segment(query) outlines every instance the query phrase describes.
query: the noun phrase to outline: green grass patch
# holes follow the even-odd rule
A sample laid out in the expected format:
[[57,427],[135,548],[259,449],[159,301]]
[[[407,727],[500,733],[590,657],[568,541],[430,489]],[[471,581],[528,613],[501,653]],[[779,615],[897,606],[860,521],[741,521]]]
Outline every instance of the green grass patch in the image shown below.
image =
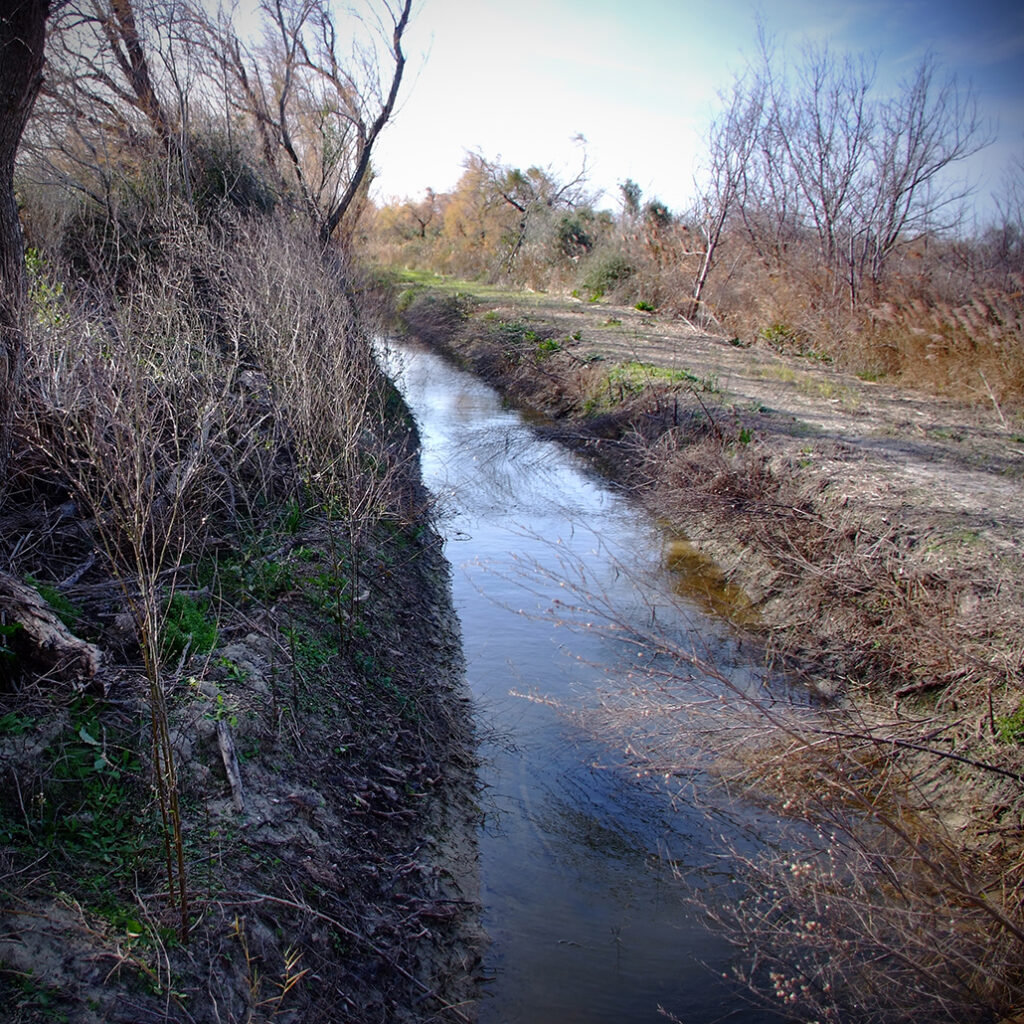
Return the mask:
[[628,382],[636,387],[658,383],[676,385],[687,385],[694,386],[703,391],[719,391],[717,381],[712,377],[699,377],[686,369],[672,369],[638,361],[632,361],[614,366],[609,372],[609,378],[613,383]]
[[700,377],[685,369],[672,369],[638,361],[614,364],[604,375],[601,381],[594,387],[584,403],[584,413],[590,414],[615,406],[629,398],[638,396],[648,388],[685,386],[693,390],[714,393],[721,392],[714,376]]
[[1024,745],[1024,703],[1015,712],[1009,715],[996,717],[995,722],[997,737],[1000,743],[1015,745]]
[[305,677],[309,677],[327,667],[331,661],[338,657],[340,652],[337,642],[320,633],[314,633],[301,626],[293,626],[282,631],[288,641],[294,667],[299,674]]
[[186,650],[193,654],[210,652],[216,645],[218,637],[217,623],[212,616],[210,601],[178,592],[172,595],[165,604],[161,638],[161,655],[166,660],[173,660],[181,657]]
[[110,882],[131,883],[140,867],[159,863],[159,843],[145,839],[153,824],[140,806],[145,789],[141,775],[141,765],[133,749],[121,747],[86,706],[73,716],[70,724],[44,752],[49,769],[31,803],[6,809],[0,821],[0,835],[5,843],[30,849],[34,856],[43,850],[74,866],[75,877],[80,880],[82,892],[101,902],[109,900]]
[[10,712],[0,717],[0,736],[19,736],[25,734],[35,727],[35,720],[29,716],[14,712]]
[[25,581],[36,590],[49,605],[68,629],[74,631],[82,615],[82,611],[53,585],[37,581],[33,576],[28,576]]

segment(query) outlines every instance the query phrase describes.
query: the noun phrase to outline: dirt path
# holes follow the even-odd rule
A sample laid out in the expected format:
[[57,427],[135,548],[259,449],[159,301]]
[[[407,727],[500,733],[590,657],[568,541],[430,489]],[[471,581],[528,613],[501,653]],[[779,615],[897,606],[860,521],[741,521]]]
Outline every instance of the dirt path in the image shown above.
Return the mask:
[[1018,547],[1024,534],[1024,415],[999,409],[982,389],[972,405],[879,382],[869,382],[814,360],[778,353],[766,345],[744,348],[699,332],[682,321],[643,314],[634,309],[530,297],[495,307],[501,317],[541,317],[556,327],[566,349],[582,359],[596,354],[609,361],[635,360],[689,373],[720,393],[723,415],[740,415],[761,443],[824,478],[848,499],[871,503],[893,515],[919,519],[952,516],[962,520],[963,528],[984,533],[998,544]]

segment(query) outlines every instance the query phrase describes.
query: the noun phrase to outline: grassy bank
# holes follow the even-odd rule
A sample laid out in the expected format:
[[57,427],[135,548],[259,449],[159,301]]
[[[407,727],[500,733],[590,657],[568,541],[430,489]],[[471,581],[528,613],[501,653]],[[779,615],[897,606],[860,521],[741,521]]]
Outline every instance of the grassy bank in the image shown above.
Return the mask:
[[[404,328],[500,387],[513,403],[540,415],[545,428],[585,454],[677,530],[696,560],[717,565],[709,593],[732,595],[717,606],[818,697],[815,712],[734,690],[726,723],[677,684],[716,670],[662,636],[636,637],[672,656],[674,667],[643,693],[610,699],[602,727],[628,742],[639,767],[682,778],[694,769],[693,743],[705,741],[724,782],[744,788],[782,813],[803,817],[816,837],[804,851],[750,860],[735,849],[752,893],[723,924],[748,956],[753,987],[803,1019],[994,1020],[1023,1004],[1020,834],[1024,802],[1020,628],[1024,594],[1019,522],[1021,425],[1011,408],[977,409],[880,388],[819,361],[704,337],[643,310],[474,289],[465,283],[408,281],[398,300]],[[677,743],[665,742],[664,717],[678,716]],[[644,720],[654,714],[663,719],[657,740],[645,735]]]

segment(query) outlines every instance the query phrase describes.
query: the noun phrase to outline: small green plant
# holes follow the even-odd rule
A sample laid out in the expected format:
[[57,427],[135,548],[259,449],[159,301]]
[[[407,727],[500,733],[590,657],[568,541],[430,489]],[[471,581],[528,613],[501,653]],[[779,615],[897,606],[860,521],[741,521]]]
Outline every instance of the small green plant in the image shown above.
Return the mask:
[[305,512],[297,500],[289,503],[286,507],[282,517],[282,529],[287,533],[294,536],[299,532],[305,518]]
[[[270,603],[295,589],[297,582],[290,560],[270,557],[279,545],[279,533],[260,533],[248,541],[240,552],[221,556],[204,564],[199,573],[201,581],[230,597],[232,601],[243,604],[253,601]],[[318,557],[314,552],[310,558],[311,549],[300,547],[297,551],[303,553],[301,557],[296,553],[293,558],[298,561],[308,561]]]
[[75,629],[82,613],[72,602],[53,585],[39,582],[33,576],[28,576],[25,581],[33,587],[42,596],[65,625],[71,630]]
[[1001,743],[1016,745],[1024,745],[1024,703],[1016,711],[1009,715],[996,717],[995,721],[997,737]]
[[581,283],[592,302],[597,301],[621,283],[629,279],[635,272],[634,266],[623,254],[611,253],[591,261]]
[[22,623],[0,623],[0,668],[13,666],[17,659],[17,653],[10,642],[23,628]]
[[561,350],[561,344],[555,338],[546,338],[537,342],[536,351],[538,358],[544,358],[552,354]]
[[750,444],[753,439],[753,435],[750,429],[746,427],[742,427],[739,432],[738,436],[738,440],[741,445],[746,446]]
[[149,843],[140,841],[140,828],[147,829],[149,824],[138,812],[141,766],[133,750],[119,747],[92,712],[79,710],[69,727],[53,741],[45,754],[53,769],[27,811],[0,821],[0,834],[5,842],[49,853],[75,866],[83,891],[100,900],[109,897],[111,879],[129,881],[144,864]]
[[10,972],[12,978],[11,986],[18,991],[17,1004],[22,1011],[29,1010],[33,1013],[32,1019],[60,1022],[67,1022],[70,1018],[60,1007],[67,1004],[63,1002],[63,992],[58,988],[49,986],[36,979],[31,969],[27,973]]
[[230,708],[227,704],[223,692],[218,691],[213,701],[213,706],[210,711],[206,713],[207,718],[214,721],[224,721],[233,728],[237,726],[238,721],[237,716]]
[[190,595],[178,592],[172,595],[165,604],[161,643],[161,654],[165,660],[180,658],[186,650],[192,653],[205,653],[211,651],[216,645],[218,637],[217,623],[210,617],[210,601],[195,599]]
[[639,311],[652,313],[656,311],[656,307],[650,302],[644,300],[640,300],[635,303],[634,308]]
[[760,334],[761,338],[774,348],[785,348],[798,343],[798,337],[796,332],[782,321],[774,321],[761,330]]
[[500,321],[495,329],[501,341],[507,345],[519,346],[524,344],[533,343],[539,340],[539,336],[527,322],[520,320],[513,321]]
[[300,626],[286,628],[283,632],[291,649],[294,664],[299,673],[303,675],[315,673],[329,664],[331,660],[338,656],[339,650],[337,643],[331,641],[321,634],[313,634]]
[[0,717],[0,736],[14,736],[23,735],[32,729],[36,723],[31,717],[14,712],[10,712]]
[[229,680],[237,684],[243,683],[248,679],[250,674],[249,670],[240,665],[230,658],[222,657],[217,660],[217,664],[224,669]]
[[37,323],[46,328],[55,329],[69,323],[69,318],[63,307],[64,286],[59,282],[55,284],[47,279],[42,258],[38,250],[30,247],[25,254],[25,263],[29,281],[29,299],[33,315]]

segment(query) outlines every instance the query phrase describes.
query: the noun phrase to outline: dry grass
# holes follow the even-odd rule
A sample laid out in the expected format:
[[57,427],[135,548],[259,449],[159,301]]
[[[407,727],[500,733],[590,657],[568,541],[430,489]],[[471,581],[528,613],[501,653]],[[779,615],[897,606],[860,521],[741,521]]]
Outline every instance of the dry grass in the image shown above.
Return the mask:
[[[458,1020],[424,982],[431,971],[403,967],[426,949],[420,914],[446,912],[444,927],[462,913],[428,903],[390,907],[361,857],[409,863],[405,894],[425,891],[432,868],[409,853],[405,828],[423,821],[438,767],[412,799],[400,801],[380,763],[417,785],[425,766],[467,743],[465,723],[454,727],[442,671],[419,678],[432,652],[390,669],[390,653],[427,628],[408,621],[410,593],[387,580],[418,585],[431,608],[444,608],[443,573],[413,540],[415,523],[429,542],[414,461],[415,434],[372,352],[375,301],[351,269],[324,256],[288,219],[199,221],[191,208],[170,203],[146,222],[147,246],[127,237],[112,247],[133,255],[111,265],[112,239],[75,238],[75,269],[61,263],[58,246],[37,266],[29,356],[0,534],[0,553],[13,574],[43,581],[52,597],[71,604],[108,661],[88,693],[22,672],[1,689],[0,770],[24,781],[0,801],[3,822],[16,822],[20,839],[0,867],[18,935],[45,917],[49,886],[78,895],[82,911],[39,939],[67,947],[61,965],[39,962],[28,1004],[52,977],[70,1000],[108,957],[114,970],[97,998],[112,1021],[134,1012],[132,999],[110,1004],[150,970],[158,980],[138,998],[139,1013],[183,1014],[182,984],[195,1019],[267,1020],[305,1010],[304,1020],[328,1019],[372,974],[379,988],[345,1010],[355,1019],[384,1014],[424,997],[443,1018]],[[258,841],[218,807],[221,733],[237,736],[250,798],[269,816],[289,807],[293,769],[347,815],[315,844],[334,851],[315,877],[307,873],[309,829]],[[232,660],[196,651],[189,640],[171,657],[164,642],[174,594],[202,602],[215,621],[219,645],[231,637],[267,653],[258,689]],[[93,788],[108,785],[108,768],[123,790],[113,838],[91,825]],[[58,792],[69,801],[68,825],[53,825],[56,844],[27,855]],[[25,945],[14,939],[4,947],[0,999],[14,998]],[[339,923],[372,916],[381,930],[374,940]],[[328,780],[323,752],[348,746],[368,753],[333,757]],[[73,751],[83,797],[63,781]],[[337,904],[333,916],[303,895],[310,890]],[[355,821],[348,818],[353,791],[362,794]],[[110,838],[109,863],[93,859]],[[240,913],[253,930],[230,929]],[[229,699],[226,678],[244,692]],[[218,964],[216,985],[201,977]],[[273,927],[292,929],[278,944]]]

